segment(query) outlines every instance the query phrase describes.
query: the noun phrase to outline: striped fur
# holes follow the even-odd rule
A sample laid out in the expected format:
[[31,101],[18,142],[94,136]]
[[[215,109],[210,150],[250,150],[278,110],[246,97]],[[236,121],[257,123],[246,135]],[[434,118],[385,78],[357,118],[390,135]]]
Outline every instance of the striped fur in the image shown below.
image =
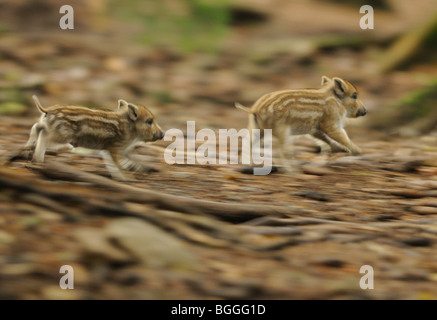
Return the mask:
[[285,160],[283,150],[288,135],[297,135],[308,134],[330,145],[333,152],[344,151],[354,154],[360,154],[361,150],[351,142],[343,128],[344,118],[353,118],[366,115],[367,111],[362,103],[357,97],[358,93],[356,88],[349,82],[336,77],[331,79],[323,75],[321,88],[317,89],[283,90],[266,94],[257,100],[250,109],[237,103],[235,107],[249,113],[249,132],[253,129],[272,129],[272,134],[278,141],[280,154],[283,164]]
[[[124,100],[119,100],[118,109],[114,111],[108,110],[96,110],[80,106],[68,105],[55,105],[46,108],[42,106],[37,97],[33,96],[36,105],[42,116],[32,128],[29,139],[25,148],[34,154],[32,160],[38,162],[43,162],[46,149],[51,145],[62,145],[69,144],[75,147],[82,147],[91,149],[102,150],[110,155],[106,158],[107,166],[113,177],[122,180],[126,179],[121,170],[129,149],[137,141],[155,141],[163,138],[164,132],[157,123],[153,115],[146,107],[129,103]],[[113,165],[108,165],[109,161],[113,161]],[[129,163],[130,168],[136,167]]]

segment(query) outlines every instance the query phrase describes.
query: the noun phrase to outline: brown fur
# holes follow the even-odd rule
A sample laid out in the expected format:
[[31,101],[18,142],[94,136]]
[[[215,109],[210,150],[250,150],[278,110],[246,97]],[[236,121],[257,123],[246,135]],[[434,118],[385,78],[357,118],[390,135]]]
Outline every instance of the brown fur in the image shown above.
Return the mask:
[[127,157],[127,152],[134,143],[140,141],[155,141],[163,138],[164,134],[153,115],[146,107],[130,103],[120,99],[117,111],[89,109],[85,107],[69,105],[56,105],[45,108],[41,105],[37,97],[33,95],[36,105],[42,114],[38,122],[32,127],[30,137],[25,147],[33,153],[32,161],[43,162],[46,148],[51,145],[62,145],[69,144],[73,146],[106,151],[110,156],[105,158],[107,166],[113,177],[122,180],[126,179],[122,172],[122,160],[125,167],[131,167],[135,166]]
[[278,140],[281,159],[285,161],[283,150],[288,135],[297,135],[308,134],[330,145],[332,152],[345,151],[354,155],[360,154],[361,150],[349,138],[344,128],[344,118],[355,118],[366,114],[367,110],[357,96],[357,89],[349,82],[336,77],[331,79],[322,76],[322,88],[316,89],[286,90],[269,93],[258,99],[250,109],[236,103],[237,108],[249,113],[249,132],[253,129],[272,129],[272,135]]

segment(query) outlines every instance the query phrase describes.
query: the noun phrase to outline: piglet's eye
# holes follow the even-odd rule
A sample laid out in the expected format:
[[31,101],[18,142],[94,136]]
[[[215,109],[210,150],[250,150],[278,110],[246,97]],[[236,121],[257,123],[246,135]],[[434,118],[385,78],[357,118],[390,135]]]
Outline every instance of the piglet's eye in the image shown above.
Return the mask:
[[357,93],[353,93],[352,96],[353,99],[357,99]]
[[148,125],[151,125],[153,122],[153,118],[149,118],[146,120],[146,124]]

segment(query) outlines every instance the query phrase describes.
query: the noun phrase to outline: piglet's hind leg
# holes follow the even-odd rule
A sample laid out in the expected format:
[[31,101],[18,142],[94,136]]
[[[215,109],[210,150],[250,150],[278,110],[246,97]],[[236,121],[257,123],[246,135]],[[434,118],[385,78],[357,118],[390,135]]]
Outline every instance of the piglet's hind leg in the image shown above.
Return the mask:
[[48,142],[48,134],[46,130],[42,129],[43,130],[40,130],[36,144],[35,150],[33,156],[32,161],[41,163],[44,161],[44,157],[46,150]]

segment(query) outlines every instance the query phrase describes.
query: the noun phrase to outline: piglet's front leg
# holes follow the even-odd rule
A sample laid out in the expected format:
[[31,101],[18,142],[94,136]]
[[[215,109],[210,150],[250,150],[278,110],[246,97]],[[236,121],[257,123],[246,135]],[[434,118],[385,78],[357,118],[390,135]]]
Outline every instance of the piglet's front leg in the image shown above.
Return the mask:
[[113,178],[120,181],[136,181],[136,180],[133,176],[126,172],[123,172],[123,168],[119,160],[123,157],[119,154],[118,150],[109,150],[107,151],[102,151],[103,160],[104,160],[106,166],[112,177]]
[[125,156],[121,158],[120,163],[121,167],[125,170],[135,172],[145,172],[143,173],[152,172],[159,172],[159,170],[155,167],[143,161],[140,160],[141,156],[132,155],[125,155]]
[[352,142],[349,138],[347,134],[344,129],[333,129],[326,132],[327,136],[336,142],[348,152],[353,155],[359,155],[362,153],[361,149]]
[[[312,134],[313,137],[326,143],[328,145],[327,147],[331,150],[329,151],[333,153],[342,152],[348,152],[348,151],[326,135],[325,133],[320,130],[319,130]],[[325,146],[321,146],[321,152],[323,153],[327,151],[324,147]]]

